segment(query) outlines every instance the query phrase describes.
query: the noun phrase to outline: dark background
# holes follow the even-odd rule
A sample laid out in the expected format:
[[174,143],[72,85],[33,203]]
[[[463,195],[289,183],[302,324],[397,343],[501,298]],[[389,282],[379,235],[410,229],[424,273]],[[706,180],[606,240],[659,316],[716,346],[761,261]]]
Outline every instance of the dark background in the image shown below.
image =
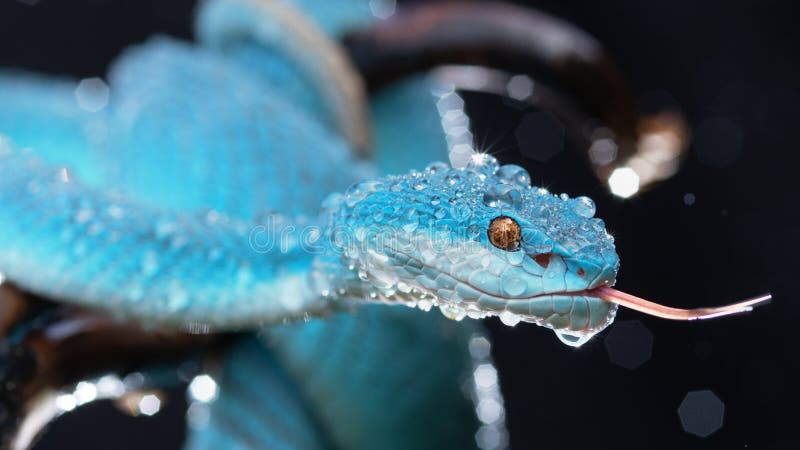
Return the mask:
[[[798,402],[798,282],[800,278],[800,192],[795,162],[800,126],[800,26],[791,1],[664,1],[612,0],[589,2],[554,0],[526,2],[578,25],[601,40],[644,102],[667,99],[682,108],[697,138],[681,171],[668,181],[628,202],[615,199],[603,189],[576,153],[564,151],[545,164],[526,159],[514,140],[514,129],[526,112],[495,99],[476,98],[469,104],[478,143],[490,143],[502,161],[521,163],[530,169],[535,184],[547,185],[552,191],[591,195],[615,237],[622,262],[618,285],[622,289],[680,307],[720,304],[768,291],[775,293],[773,303],[749,315],[699,323],[669,322],[622,310],[614,327],[578,350],[563,347],[548,330],[530,326],[509,328],[490,321],[513,448],[745,448],[800,449]],[[103,75],[108,62],[124,47],[159,31],[189,38],[193,1],[42,0],[31,6],[22,1],[4,0],[0,2],[0,64],[80,77]],[[91,448],[178,448],[183,432],[180,398],[154,419],[124,419],[108,405],[94,405],[62,418],[38,447],[42,449]],[[711,389],[725,405],[723,427],[705,439],[684,432],[677,410],[688,391]],[[652,356],[632,370],[610,362],[609,350],[628,360],[639,355],[652,335]],[[727,151],[728,163],[711,167],[696,155]],[[701,403],[696,412],[707,418],[713,415],[709,405]],[[690,206],[684,199],[689,192],[696,200]]]

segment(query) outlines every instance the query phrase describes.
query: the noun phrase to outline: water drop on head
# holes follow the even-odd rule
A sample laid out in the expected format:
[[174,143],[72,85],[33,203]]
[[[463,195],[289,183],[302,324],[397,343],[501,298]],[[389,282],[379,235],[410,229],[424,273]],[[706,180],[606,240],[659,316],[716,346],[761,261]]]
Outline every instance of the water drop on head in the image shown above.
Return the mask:
[[527,282],[522,278],[518,276],[514,275],[508,276],[503,276],[501,283],[501,288],[505,295],[513,297],[518,296],[522,294],[526,291],[527,287]]
[[413,189],[419,191],[426,189],[428,185],[428,181],[427,180],[423,178],[419,178],[414,182]]
[[521,251],[508,251],[504,252],[505,258],[508,263],[512,265],[518,266],[522,264],[525,258],[525,252]]
[[573,205],[573,208],[576,213],[582,217],[587,218],[591,218],[595,215],[596,211],[596,206],[592,199],[585,196],[581,196],[576,198]]
[[443,219],[445,216],[446,218],[446,213],[445,209],[441,208],[438,208],[435,212],[434,214],[437,219]]
[[448,185],[453,186],[461,182],[461,177],[457,170],[451,170],[449,174],[445,177],[445,181]]
[[440,204],[441,200],[439,196],[437,195],[431,196],[430,203],[435,206]]
[[451,214],[453,218],[460,222],[465,221],[470,218],[472,214],[472,210],[468,206],[463,204],[460,204],[456,201],[452,201],[455,199],[451,199],[451,204],[453,205],[450,209]]
[[486,206],[493,207],[503,207],[512,208],[520,205],[523,196],[515,186],[503,183],[498,183],[488,187],[483,198],[483,202]]
[[495,157],[485,153],[474,153],[471,157],[466,167],[467,169],[484,176],[492,176],[497,172],[499,165]]
[[522,188],[526,188],[530,186],[531,181],[529,173],[523,168],[517,165],[509,164],[511,165],[504,165],[499,168],[496,175],[502,182]]

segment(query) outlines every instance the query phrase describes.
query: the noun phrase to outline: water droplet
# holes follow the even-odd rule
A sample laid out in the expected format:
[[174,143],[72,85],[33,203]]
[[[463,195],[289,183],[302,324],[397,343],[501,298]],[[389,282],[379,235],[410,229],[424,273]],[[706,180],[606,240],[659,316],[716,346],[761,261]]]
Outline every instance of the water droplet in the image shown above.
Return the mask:
[[466,168],[484,176],[492,176],[497,172],[499,165],[496,158],[486,153],[474,153],[471,157],[466,167]]
[[508,326],[512,327],[516,325],[521,321],[521,317],[518,315],[509,311],[505,310],[500,313],[499,317],[502,323]]
[[522,294],[526,291],[527,287],[527,282],[522,278],[516,275],[504,275],[501,280],[501,288],[506,295],[514,297]]
[[489,186],[483,197],[483,202],[486,206],[495,207],[514,207],[520,204],[522,199],[522,195],[516,187],[505,183],[500,183]]
[[466,311],[462,308],[456,306],[452,306],[447,304],[441,304],[439,307],[442,314],[447,318],[455,321],[459,321],[463,320],[466,316]]
[[427,299],[421,299],[423,298],[419,299],[417,303],[417,307],[421,310],[426,312],[430,311],[433,305],[433,302]]
[[349,187],[345,195],[345,201],[348,206],[352,207],[372,193],[382,188],[382,183],[377,180],[366,180],[354,184]]
[[447,214],[444,208],[438,208],[435,212],[434,214],[437,219],[443,219],[446,215]]
[[451,186],[453,186],[461,182],[461,177],[457,170],[452,170],[445,178],[445,182]]
[[451,214],[454,219],[460,222],[466,221],[468,219],[472,216],[472,209],[468,206],[464,204],[460,204],[457,202],[452,202],[453,206],[449,209]]
[[415,182],[413,186],[413,189],[419,191],[426,189],[428,185],[428,181],[424,178],[420,178],[415,181]]
[[439,196],[437,195],[431,196],[430,203],[435,206],[440,204],[441,200]]
[[581,333],[575,332],[555,331],[556,335],[561,342],[569,346],[574,347],[579,347],[586,343],[593,337],[595,333]]
[[518,187],[525,188],[530,187],[531,179],[529,173],[523,168],[517,165],[510,164],[508,165],[504,165],[499,168],[496,175],[502,181],[508,184],[514,185]]
[[504,252],[505,258],[508,263],[512,265],[518,266],[522,264],[525,257],[525,252],[521,251],[508,251]]
[[466,311],[467,317],[471,318],[472,319],[481,319],[485,317],[486,313],[478,309],[473,305],[468,305],[468,307]]
[[426,173],[433,175],[445,172],[449,169],[449,165],[445,163],[440,161],[436,161],[429,164],[425,169]]
[[596,206],[592,199],[585,196],[581,196],[576,198],[573,204],[573,208],[576,213],[582,217],[587,218],[591,218],[595,215],[596,211]]

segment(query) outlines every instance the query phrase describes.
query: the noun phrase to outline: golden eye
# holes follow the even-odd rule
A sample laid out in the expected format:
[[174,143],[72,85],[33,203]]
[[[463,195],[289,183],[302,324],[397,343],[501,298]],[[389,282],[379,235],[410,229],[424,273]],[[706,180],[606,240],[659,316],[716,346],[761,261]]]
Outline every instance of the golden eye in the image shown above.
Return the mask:
[[492,220],[488,229],[487,234],[490,242],[497,248],[508,251],[517,251],[520,249],[521,235],[521,229],[518,223],[513,219],[507,216],[499,216]]

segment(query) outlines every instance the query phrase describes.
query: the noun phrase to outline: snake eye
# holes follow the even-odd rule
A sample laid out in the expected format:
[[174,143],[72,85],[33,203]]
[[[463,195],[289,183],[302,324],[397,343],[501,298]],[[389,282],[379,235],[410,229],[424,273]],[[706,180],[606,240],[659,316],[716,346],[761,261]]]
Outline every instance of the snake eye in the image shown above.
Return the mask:
[[487,231],[489,241],[497,248],[507,251],[517,251],[520,249],[521,237],[521,229],[518,223],[513,219],[507,216],[499,216],[492,220]]

